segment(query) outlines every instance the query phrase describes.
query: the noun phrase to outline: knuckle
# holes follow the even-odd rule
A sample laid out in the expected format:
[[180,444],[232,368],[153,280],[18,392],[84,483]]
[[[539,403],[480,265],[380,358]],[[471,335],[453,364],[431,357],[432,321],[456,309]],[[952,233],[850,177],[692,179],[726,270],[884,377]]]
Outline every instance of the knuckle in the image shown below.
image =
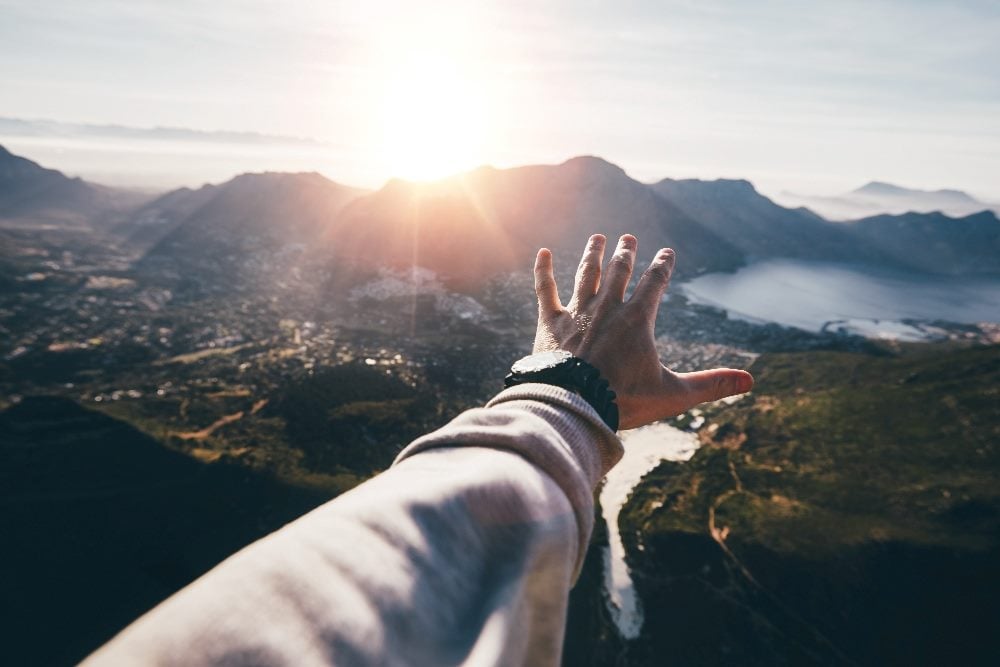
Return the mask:
[[547,277],[540,277],[535,281],[535,286],[536,292],[547,292],[555,287],[555,283],[554,279]]
[[659,263],[653,265],[646,270],[645,275],[651,279],[661,283],[667,283],[672,275],[670,271],[665,263]]
[[621,268],[630,268],[632,265],[632,260],[630,255],[616,253],[610,260],[610,265]]

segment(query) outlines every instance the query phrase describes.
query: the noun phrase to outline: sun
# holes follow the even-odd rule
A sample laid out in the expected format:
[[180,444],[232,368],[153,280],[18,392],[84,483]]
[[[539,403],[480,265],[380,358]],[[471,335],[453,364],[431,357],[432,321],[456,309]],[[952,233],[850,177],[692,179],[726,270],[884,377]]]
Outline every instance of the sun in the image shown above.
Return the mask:
[[483,84],[463,64],[457,56],[428,51],[402,54],[386,74],[383,84],[377,130],[381,146],[382,162],[389,175],[414,180],[434,180],[483,164],[483,152],[489,121],[489,110]]

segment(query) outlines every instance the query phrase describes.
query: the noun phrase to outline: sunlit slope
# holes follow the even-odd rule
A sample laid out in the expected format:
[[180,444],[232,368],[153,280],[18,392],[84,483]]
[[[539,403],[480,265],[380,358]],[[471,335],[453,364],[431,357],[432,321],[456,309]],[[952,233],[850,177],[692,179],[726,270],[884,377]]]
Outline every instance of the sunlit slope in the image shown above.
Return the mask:
[[1000,346],[953,350],[934,345],[889,358],[842,353],[768,354],[752,366],[757,382],[752,396],[716,414],[703,434],[705,445],[689,464],[664,464],[642,481],[622,515],[622,532],[647,617],[642,637],[630,653],[636,664],[659,664],[654,656],[673,655],[682,663],[783,664],[859,662],[863,664],[981,664],[997,654],[991,636],[1000,619],[1000,410]]
[[527,270],[538,247],[547,246],[555,250],[557,261],[574,267],[587,237],[596,232],[605,232],[612,240],[629,231],[641,239],[640,261],[649,259],[659,247],[674,246],[682,254],[677,270],[683,275],[739,267],[743,256],[728,243],[614,165],[595,157],[579,157],[558,165],[532,166],[501,170],[486,167],[430,185],[394,180],[375,193],[352,202],[329,228],[326,239],[332,254],[342,259],[370,257],[381,263],[405,267],[415,264],[434,270],[459,284],[470,284],[494,273]]

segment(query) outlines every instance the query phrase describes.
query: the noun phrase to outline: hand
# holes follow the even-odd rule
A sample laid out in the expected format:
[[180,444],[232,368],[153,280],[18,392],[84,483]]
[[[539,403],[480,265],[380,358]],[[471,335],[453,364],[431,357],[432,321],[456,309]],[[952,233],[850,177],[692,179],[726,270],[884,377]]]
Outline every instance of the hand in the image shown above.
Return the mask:
[[654,341],[654,327],[661,298],[669,283],[675,262],[674,251],[666,247],[659,251],[639,281],[631,297],[626,301],[625,294],[634,266],[638,239],[631,235],[622,236],[603,276],[602,269],[606,238],[595,234],[590,239],[582,257],[576,277],[573,296],[566,308],[561,305],[554,276],[551,251],[543,248],[537,254],[534,273],[539,315],[534,351],[565,350],[595,366],[617,394],[621,429],[629,429],[681,414],[698,404],[749,391],[753,384],[753,377],[746,371],[722,368],[688,373],[675,373],[660,363]]

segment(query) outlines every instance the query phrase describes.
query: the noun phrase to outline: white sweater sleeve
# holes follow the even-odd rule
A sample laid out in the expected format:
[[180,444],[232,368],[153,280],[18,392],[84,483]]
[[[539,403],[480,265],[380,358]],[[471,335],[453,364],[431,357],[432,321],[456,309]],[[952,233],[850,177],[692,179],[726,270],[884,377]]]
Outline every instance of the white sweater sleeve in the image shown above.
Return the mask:
[[525,385],[504,391],[483,408],[465,412],[446,426],[410,444],[387,471],[235,554],[135,622],[84,662],[88,665],[158,664],[167,665],[236,664],[311,665],[554,665],[559,664],[569,590],[579,571],[592,527],[594,487],[621,455],[621,443],[586,403],[572,392],[545,385]]

